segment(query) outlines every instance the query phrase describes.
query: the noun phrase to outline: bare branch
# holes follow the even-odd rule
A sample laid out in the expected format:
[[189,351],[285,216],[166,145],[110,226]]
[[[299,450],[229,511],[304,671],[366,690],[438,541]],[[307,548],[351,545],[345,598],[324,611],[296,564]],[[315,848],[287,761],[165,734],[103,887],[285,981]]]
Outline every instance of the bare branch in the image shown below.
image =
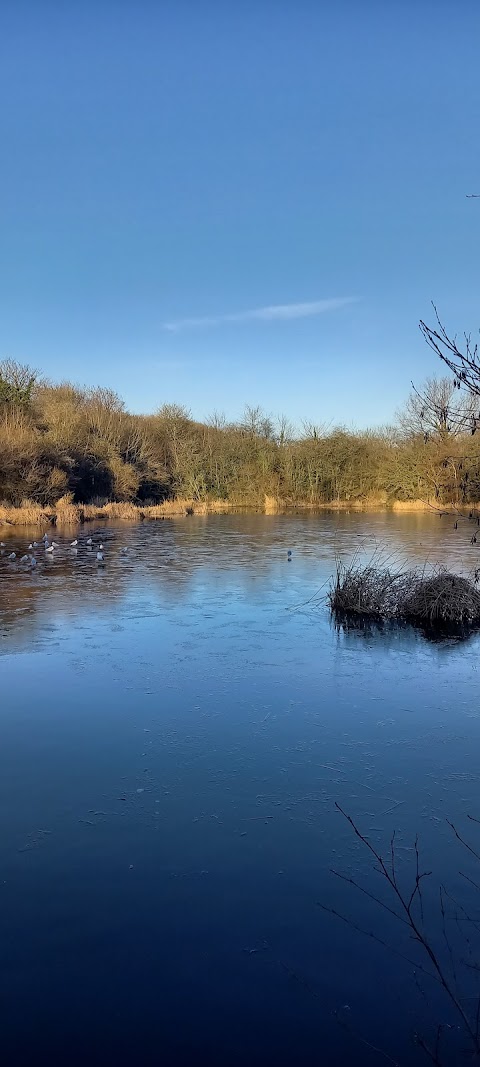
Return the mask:
[[480,854],[475,851],[471,845],[461,836],[452,822],[448,819],[446,819],[447,823],[453,831],[456,837],[461,843],[476,859],[480,861]]
[[[456,337],[450,338],[439,317],[436,305],[432,304],[436,320],[436,329],[429,326],[421,319],[419,327],[427,344],[446,365],[453,375],[456,389],[464,389],[471,394],[480,397],[480,363],[478,343],[473,343],[469,334],[464,334],[463,350],[458,346]],[[478,416],[471,432],[477,428]]]
[[[480,1042],[478,1032],[466,1012],[456,991],[455,983],[450,981],[439,958],[423,928],[423,912],[420,923],[413,913],[413,902],[420,891],[421,879],[427,876],[427,872],[420,872],[419,862],[418,839],[415,840],[415,853],[416,863],[415,884],[408,900],[404,895],[396,879],[395,866],[389,871],[381,855],[356,825],[353,820],[336,801],[335,806],[352,828],[355,834],[375,859],[379,870],[383,874],[408,922],[413,939],[421,948],[425,954],[437,979],[455,1010],[471,1043],[476,1055],[480,1055]],[[456,836],[474,856],[480,859],[475,852],[461,837],[453,824],[449,822]]]
[[355,1037],[359,1042],[372,1051],[381,1056],[394,1067],[400,1067],[400,1064],[382,1049],[367,1040],[350,1026],[340,1016],[338,1012],[334,1012],[334,1015],[338,1023],[346,1032]]

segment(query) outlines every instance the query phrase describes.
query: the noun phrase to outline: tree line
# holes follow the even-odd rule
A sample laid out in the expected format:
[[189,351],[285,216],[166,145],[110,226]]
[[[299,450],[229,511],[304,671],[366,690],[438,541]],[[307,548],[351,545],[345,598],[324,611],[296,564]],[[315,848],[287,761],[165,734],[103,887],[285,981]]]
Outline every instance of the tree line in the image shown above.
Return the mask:
[[178,497],[201,501],[221,500],[238,505],[262,506],[267,495],[293,505],[425,499],[466,504],[480,500],[480,433],[476,434],[480,402],[470,391],[458,387],[456,378],[429,379],[420,391],[413,390],[393,425],[373,430],[357,430],[306,423],[296,432],[285,417],[273,419],[257,407],[247,407],[241,420],[230,422],[217,413],[201,424],[182,406],[166,403],[153,415],[131,414],[115,391],[105,388],[82,388],[67,382],[53,385],[25,366],[6,360],[0,364],[0,501],[18,507],[26,499],[51,506],[68,493],[78,503],[117,501],[157,503]]

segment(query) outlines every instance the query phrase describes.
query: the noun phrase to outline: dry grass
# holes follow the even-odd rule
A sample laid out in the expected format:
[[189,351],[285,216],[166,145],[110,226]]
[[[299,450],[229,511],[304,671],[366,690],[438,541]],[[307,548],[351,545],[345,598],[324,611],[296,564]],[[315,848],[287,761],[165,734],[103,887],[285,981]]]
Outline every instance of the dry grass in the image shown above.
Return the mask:
[[276,514],[285,508],[285,503],[278,498],[274,496],[266,494],[264,498],[264,510],[265,514]]
[[399,606],[404,619],[420,622],[430,626],[443,625],[480,625],[480,593],[473,582],[462,576],[440,570],[429,577],[418,578],[412,585]]
[[110,520],[139,521],[161,519],[172,516],[219,514],[232,510],[232,505],[222,500],[200,502],[182,498],[167,501],[157,505],[144,505],[138,506],[128,502],[88,504],[73,504],[72,494],[67,494],[49,509],[30,501],[24,501],[19,508],[0,506],[0,524],[24,526],[48,525],[54,523],[61,525]]
[[80,507],[80,522],[85,522],[94,521],[103,517],[105,517],[105,504],[82,504]]
[[460,504],[453,502],[444,502],[440,506],[438,500],[426,498],[402,501],[398,499],[390,503],[390,509],[396,512],[435,512],[440,514],[468,512],[477,508],[478,504],[473,503],[464,504]]
[[405,587],[409,577],[405,572],[396,573],[387,568],[382,569],[373,563],[364,566],[354,563],[349,567],[338,561],[335,579],[328,595],[331,611],[338,616],[350,614],[378,619],[392,618],[396,616],[399,602],[405,592]]
[[[410,512],[429,511],[435,503],[428,500],[416,499],[410,500],[394,500],[391,505],[393,511],[398,512]],[[448,509],[449,505],[446,504],[443,506]]]
[[[56,523],[63,525],[95,521],[115,520],[136,521],[162,519],[170,516],[220,514],[246,507],[269,514],[307,509],[315,511],[350,511],[388,510],[385,499],[380,497],[372,497],[364,500],[323,502],[299,501],[294,503],[266,494],[263,500],[263,505],[241,500],[219,500],[199,501],[186,498],[179,498],[154,505],[136,505],[129,502],[105,502],[101,500],[94,504],[73,504],[73,493],[67,493],[51,506],[44,506],[28,500],[23,501],[20,507],[0,506],[0,524],[24,526],[46,525]],[[431,511],[433,506],[427,501],[398,501],[389,506],[396,511]],[[441,507],[445,515],[450,507],[453,514],[459,514],[460,510],[457,506],[445,504]],[[475,505],[470,505],[470,511]]]
[[143,519],[150,520],[161,519],[166,517],[182,515],[203,514],[207,514],[207,505],[187,499],[168,500],[158,505],[149,505],[142,507],[141,511]]
[[[418,499],[403,501],[392,500],[384,493],[347,500],[335,500],[327,501],[313,500],[276,501],[276,510],[280,511],[301,510],[343,512],[371,512],[375,511],[407,513],[434,512],[444,514],[450,513],[455,514],[480,509],[480,503],[471,502],[463,505],[446,502],[439,506],[438,501],[427,499]],[[265,498],[269,500],[275,500],[275,498]]]
[[374,562],[362,567],[356,563],[349,566],[337,562],[337,572],[328,595],[331,612],[338,620],[354,618],[371,621],[394,620],[413,623],[433,629],[438,628],[480,626],[480,592],[471,580],[439,568],[430,574],[414,571],[394,571],[376,566]]
[[146,506],[141,510],[145,519],[160,519],[169,516],[192,514],[196,513],[205,514],[205,505],[188,499],[165,500],[162,504]]
[[57,524],[75,524],[79,522],[81,518],[81,509],[79,505],[73,503],[73,493],[68,493],[58,500],[54,510],[55,510]]
[[134,520],[142,517],[142,510],[129,502],[121,502],[117,503],[111,502],[104,505],[100,510],[100,517],[111,519]]
[[302,500],[296,499],[292,501],[283,501],[279,502],[279,510],[310,510],[316,512],[329,511],[340,512],[390,510],[387,500],[386,494],[382,495],[370,495],[365,497],[346,500],[340,500],[336,499],[328,501],[306,499]]
[[0,506],[0,525],[24,525],[26,526],[47,525],[51,524],[54,510],[46,508],[32,501],[25,500],[20,507]]

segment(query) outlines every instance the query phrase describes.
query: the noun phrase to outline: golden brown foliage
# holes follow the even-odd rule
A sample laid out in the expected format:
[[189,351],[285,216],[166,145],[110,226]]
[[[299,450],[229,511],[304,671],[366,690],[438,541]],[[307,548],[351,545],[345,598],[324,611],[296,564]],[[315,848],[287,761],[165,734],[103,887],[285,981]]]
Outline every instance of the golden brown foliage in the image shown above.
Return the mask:
[[[289,506],[411,506],[411,502],[428,500],[439,505],[449,501],[459,505],[480,499],[480,439],[469,432],[448,432],[449,423],[430,421],[428,432],[417,432],[417,427],[403,421],[399,428],[371,431],[352,431],[339,427],[326,430],[321,423],[305,425],[303,433],[296,438],[284,415],[275,423],[258,408],[247,408],[243,420],[230,424],[218,413],[205,424],[194,421],[188,411],[176,405],[164,405],[152,416],[131,415],[115,392],[104,388],[82,389],[67,382],[56,385],[35,379],[32,371],[11,364],[0,364],[0,502],[6,507],[19,507],[25,498],[46,511],[56,506],[59,521],[76,522],[81,508],[125,507],[124,515],[132,505],[151,515],[150,509],[180,499],[198,511],[201,506],[251,506],[270,511]],[[429,394],[434,404],[437,393],[429,382]]]

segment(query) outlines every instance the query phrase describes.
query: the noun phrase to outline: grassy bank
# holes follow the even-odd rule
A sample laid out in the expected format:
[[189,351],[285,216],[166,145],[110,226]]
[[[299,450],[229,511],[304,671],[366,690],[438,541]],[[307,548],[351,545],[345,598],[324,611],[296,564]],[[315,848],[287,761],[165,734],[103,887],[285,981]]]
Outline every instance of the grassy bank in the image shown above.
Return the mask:
[[[199,501],[187,498],[179,498],[154,505],[137,505],[127,502],[116,503],[112,502],[101,505],[75,504],[67,495],[52,506],[40,505],[33,501],[24,501],[20,507],[0,506],[0,526],[29,526],[74,525],[97,521],[137,521],[160,520],[172,516],[220,514],[246,508],[266,514],[278,514],[303,510],[316,511],[366,511],[425,512],[438,511],[438,507],[429,501],[417,500],[405,502],[398,501],[388,502],[380,498],[371,498],[361,501],[318,503],[304,502],[292,504],[271,496],[265,496],[263,504],[239,502],[231,503],[221,500]],[[459,510],[458,505],[445,504],[441,507],[444,512]],[[463,510],[472,510],[472,504]]]
[[170,516],[214,513],[221,513],[232,509],[222,501],[213,501],[204,503],[181,498],[156,505],[140,506],[128,503],[109,503],[99,506],[78,504],[60,501],[52,507],[44,506],[28,501],[24,502],[21,507],[12,507],[0,506],[0,526],[29,526],[74,525],[96,521],[114,520],[119,521],[138,521],[163,519]]

